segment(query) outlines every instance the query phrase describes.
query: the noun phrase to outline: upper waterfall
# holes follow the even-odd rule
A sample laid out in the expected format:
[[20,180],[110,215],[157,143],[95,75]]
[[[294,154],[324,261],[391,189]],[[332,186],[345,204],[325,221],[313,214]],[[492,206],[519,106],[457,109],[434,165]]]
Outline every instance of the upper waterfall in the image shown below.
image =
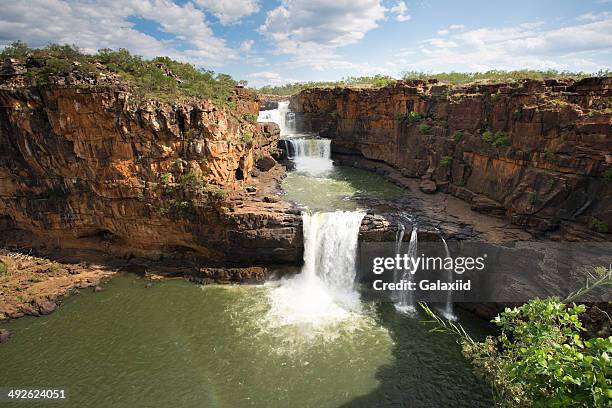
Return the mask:
[[295,114],[289,109],[289,101],[280,101],[278,104],[278,108],[270,110],[260,111],[257,120],[259,122],[273,122],[279,125],[281,137],[289,135],[296,132]]

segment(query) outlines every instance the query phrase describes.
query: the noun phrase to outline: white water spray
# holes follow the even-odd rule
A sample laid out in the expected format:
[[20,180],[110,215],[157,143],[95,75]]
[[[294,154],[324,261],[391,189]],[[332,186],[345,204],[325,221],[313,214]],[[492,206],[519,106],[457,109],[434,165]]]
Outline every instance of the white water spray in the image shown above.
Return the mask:
[[357,315],[362,311],[358,293],[353,286],[356,273],[356,256],[359,230],[364,212],[337,212],[303,213],[304,249],[304,265],[300,274],[294,277],[282,280],[280,284],[270,290],[269,295],[271,307],[268,317],[269,323],[274,327],[295,326],[307,334],[315,334],[322,327],[345,320]]
[[[457,319],[453,311],[452,294],[452,290],[449,289],[447,292],[446,297],[445,307],[442,313],[443,313],[444,317],[450,320],[455,320]],[[443,243],[445,251],[445,258],[449,258],[451,257],[449,249],[446,241],[442,235],[439,235]],[[453,268],[446,268],[447,278],[447,282],[452,284],[453,280]]]
[[[414,303],[414,291],[406,290],[404,291],[400,291],[395,306],[398,311],[409,314],[414,314],[416,310]],[[413,225],[407,254],[410,259],[416,260],[418,249],[418,243],[417,226]],[[414,274],[416,271],[407,270],[403,272],[401,279],[410,283],[414,281]],[[411,260],[411,265],[415,265],[414,264]]]

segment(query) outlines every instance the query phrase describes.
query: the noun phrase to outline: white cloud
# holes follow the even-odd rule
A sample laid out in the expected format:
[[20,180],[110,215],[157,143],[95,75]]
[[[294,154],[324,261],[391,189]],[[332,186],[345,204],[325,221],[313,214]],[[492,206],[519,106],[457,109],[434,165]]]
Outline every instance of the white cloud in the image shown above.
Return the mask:
[[259,11],[260,7],[257,0],[195,0],[196,3],[209,11],[218,18],[221,23],[225,25],[235,23],[244,17],[250,15]]
[[448,34],[449,34],[450,31],[446,29],[442,30],[440,30],[436,33],[440,36],[444,36]]
[[[418,49],[422,56],[411,58],[412,63],[403,68],[409,70],[415,69],[424,70],[461,70],[520,69],[526,68],[545,69],[549,68],[594,71],[605,67],[592,61],[593,56],[612,52],[612,16],[604,15],[593,21],[577,25],[546,30],[541,22],[529,23],[511,27],[489,28],[485,27],[467,31],[455,32],[448,36],[441,36],[424,41]],[[403,49],[395,55],[400,58],[406,56],[409,50]]]
[[282,76],[280,73],[276,72],[266,71],[256,72],[248,74],[246,76],[250,86],[257,87],[268,85],[274,86],[294,82],[298,82],[298,80]]
[[577,17],[577,20],[582,21],[596,21],[604,19],[610,16],[612,14],[609,12],[603,12],[596,14],[590,13],[586,13],[581,15]]
[[[116,48],[123,47],[146,57],[165,55],[200,65],[219,66],[228,60],[237,58],[237,52],[227,46],[224,39],[215,36],[207,22],[204,13],[191,3],[179,5],[169,0],[149,0],[145,1],[127,0],[78,1],[74,0],[34,0],[26,2],[15,0],[5,0],[2,5],[2,12],[0,16],[0,46],[20,38],[32,46],[43,46],[51,42],[75,44],[87,52],[94,52],[101,47]],[[160,30],[168,35],[171,39],[160,40],[137,30],[132,22],[127,18],[134,16],[155,22]]]
[[250,52],[254,44],[254,40],[246,40],[242,42],[239,49],[243,52]]
[[385,18],[385,9],[379,0],[336,0],[332,2],[325,0],[283,0],[280,6],[268,11],[264,24],[259,28],[259,32],[267,38],[274,46],[273,54],[286,54],[292,56],[291,64],[295,66],[311,66],[317,69],[346,68],[354,64],[343,61],[336,55],[335,50],[340,47],[358,42],[364,37],[367,32],[377,27],[379,22]]
[[451,30],[457,30],[465,28],[465,26],[463,25],[458,25],[454,24],[456,25],[450,25],[449,28]]
[[390,10],[390,12],[396,14],[396,20],[402,22],[407,21],[411,19],[411,16],[406,14],[407,12],[407,7],[405,1],[404,1],[399,0]]

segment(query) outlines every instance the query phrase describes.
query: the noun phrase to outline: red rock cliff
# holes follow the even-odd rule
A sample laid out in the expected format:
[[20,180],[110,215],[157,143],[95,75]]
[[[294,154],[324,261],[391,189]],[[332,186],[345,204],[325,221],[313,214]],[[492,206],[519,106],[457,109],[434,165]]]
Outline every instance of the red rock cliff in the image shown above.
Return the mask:
[[278,128],[271,124],[259,125],[243,118],[257,116],[258,102],[244,89],[235,89],[233,109],[217,107],[207,100],[174,106],[159,102],[134,100],[129,90],[114,86],[89,85],[55,86],[33,87],[0,86],[0,225],[5,243],[36,241],[32,246],[103,250],[115,256],[174,257],[195,257],[219,264],[250,264],[300,261],[301,255],[301,224],[298,216],[283,202],[268,203],[245,191],[253,183],[254,161],[274,152],[279,135]]
[[581,81],[539,81],[527,80],[522,83],[457,87],[419,81],[399,82],[395,85],[379,89],[313,89],[303,91],[292,98],[291,105],[302,127],[332,138],[332,149],[338,158],[350,164],[363,163],[363,158],[370,160],[369,167],[378,162],[389,164],[407,178],[423,178],[423,189],[431,192],[439,189],[471,202],[474,210],[504,213],[515,223],[543,231],[571,225],[590,238],[609,239],[609,235],[595,232],[612,228],[612,78],[589,78]]

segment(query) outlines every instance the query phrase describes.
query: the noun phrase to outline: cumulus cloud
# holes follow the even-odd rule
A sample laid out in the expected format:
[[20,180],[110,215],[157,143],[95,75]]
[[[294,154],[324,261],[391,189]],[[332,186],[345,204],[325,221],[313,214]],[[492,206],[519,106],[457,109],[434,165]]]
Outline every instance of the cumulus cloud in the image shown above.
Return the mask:
[[[449,35],[439,36],[422,42],[417,50],[420,55],[405,69],[438,70],[442,69],[465,70],[514,69],[532,68],[539,69],[576,69],[592,71],[604,68],[592,60],[593,55],[603,52],[612,52],[612,16],[604,14],[594,19],[584,19],[587,23],[546,30],[542,22],[528,23],[510,27],[491,28],[487,27],[453,33]],[[401,57],[407,56],[406,50],[402,50],[395,55]]]
[[[204,13],[191,3],[180,5],[168,0],[102,0],[98,1],[54,0],[33,0],[26,2],[18,0],[4,0],[0,17],[0,46],[5,45],[17,39],[25,40],[30,46],[43,46],[50,42],[75,44],[87,52],[94,52],[100,48],[129,48],[132,52],[148,57],[167,55],[177,59],[201,65],[219,66],[229,59],[237,59],[237,52],[226,45],[225,40],[216,36],[207,22]],[[137,17],[152,22],[170,38],[161,40],[136,29],[129,17]]]
[[396,14],[396,20],[402,22],[407,21],[411,19],[411,16],[406,14],[407,12],[407,7],[405,1],[397,1],[395,5],[390,9],[390,12]]
[[208,10],[219,19],[220,23],[225,25],[235,23],[244,17],[250,15],[259,11],[260,7],[257,0],[195,0],[198,5]]
[[283,0],[280,6],[267,12],[265,23],[259,27],[259,32],[267,38],[274,46],[273,53],[293,55],[292,63],[296,65],[309,65],[321,69],[331,67],[345,67],[351,64],[339,59],[335,53],[336,49],[343,46],[356,43],[364,37],[367,32],[377,27],[379,22],[385,18],[385,9],[379,0],[338,0],[331,2],[327,0]]
[[292,78],[286,77],[277,72],[267,71],[262,71],[251,73],[246,75],[250,86],[259,87],[267,85],[273,85],[271,86],[287,84],[285,83],[297,82],[297,80]]
[[254,40],[246,40],[242,42],[239,49],[243,52],[250,52],[254,44]]

